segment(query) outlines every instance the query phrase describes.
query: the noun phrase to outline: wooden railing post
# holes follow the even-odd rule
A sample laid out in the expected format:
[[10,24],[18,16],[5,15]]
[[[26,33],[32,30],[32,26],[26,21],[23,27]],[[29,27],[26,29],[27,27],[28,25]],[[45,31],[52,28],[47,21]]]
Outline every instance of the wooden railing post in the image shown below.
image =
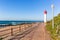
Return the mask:
[[25,25],[25,29],[26,31],[26,27]]
[[19,33],[21,30],[21,26],[19,26]]
[[11,28],[11,36],[13,36],[13,28]]

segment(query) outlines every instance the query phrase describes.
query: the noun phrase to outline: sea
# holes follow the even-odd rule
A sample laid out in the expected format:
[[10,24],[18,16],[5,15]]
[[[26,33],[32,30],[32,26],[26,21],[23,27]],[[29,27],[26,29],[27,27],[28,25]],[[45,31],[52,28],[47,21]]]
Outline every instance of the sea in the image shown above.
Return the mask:
[[5,21],[0,21],[0,27],[12,26],[14,25],[23,24],[28,23],[39,22],[44,22],[42,21],[20,21],[22,20],[19,21],[15,20],[11,21],[7,20],[3,20]]

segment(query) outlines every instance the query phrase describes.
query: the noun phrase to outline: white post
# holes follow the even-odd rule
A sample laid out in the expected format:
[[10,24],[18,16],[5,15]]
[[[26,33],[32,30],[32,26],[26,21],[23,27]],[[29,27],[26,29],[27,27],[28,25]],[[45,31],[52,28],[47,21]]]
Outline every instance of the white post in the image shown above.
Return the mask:
[[47,18],[47,11],[45,9],[44,14],[44,22],[46,26]]
[[44,23],[48,22],[47,21],[47,16],[48,15],[44,14]]
[[[47,17],[47,11],[45,9],[44,14],[44,27],[46,27]],[[44,40],[46,39],[45,35],[46,36],[45,30],[44,28]]]
[[52,29],[54,29],[54,5],[53,4],[51,5],[52,11]]

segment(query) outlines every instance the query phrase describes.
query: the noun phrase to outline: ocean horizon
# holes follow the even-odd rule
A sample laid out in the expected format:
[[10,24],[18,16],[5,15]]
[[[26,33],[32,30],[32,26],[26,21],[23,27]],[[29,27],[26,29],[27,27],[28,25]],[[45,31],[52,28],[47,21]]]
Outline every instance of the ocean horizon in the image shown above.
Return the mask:
[[15,25],[27,23],[39,22],[43,22],[43,21],[31,20],[24,20],[26,21],[20,20],[21,21],[15,20],[0,20],[0,27],[1,27],[5,25]]

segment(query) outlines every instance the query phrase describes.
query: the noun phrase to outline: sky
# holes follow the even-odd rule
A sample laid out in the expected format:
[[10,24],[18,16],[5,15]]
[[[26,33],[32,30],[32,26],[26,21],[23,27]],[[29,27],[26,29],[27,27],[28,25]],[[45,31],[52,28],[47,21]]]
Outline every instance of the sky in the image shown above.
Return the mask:
[[54,6],[54,16],[58,15],[59,12],[60,14],[60,0],[0,0],[0,20],[44,20],[44,10],[47,10],[47,20],[51,20],[52,18],[52,13],[51,4],[54,4],[55,8]]

